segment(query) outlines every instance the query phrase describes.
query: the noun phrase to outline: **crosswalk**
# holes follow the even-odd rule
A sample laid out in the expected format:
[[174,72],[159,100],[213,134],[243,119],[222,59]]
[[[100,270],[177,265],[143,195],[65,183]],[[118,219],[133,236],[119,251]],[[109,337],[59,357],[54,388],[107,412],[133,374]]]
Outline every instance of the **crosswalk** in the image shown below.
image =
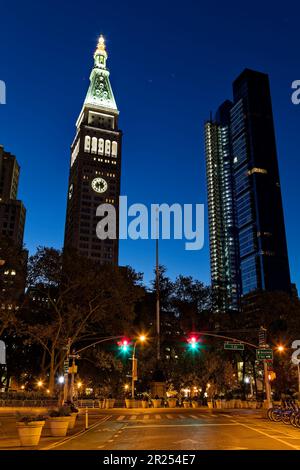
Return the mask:
[[210,413],[189,414],[169,413],[158,413],[154,414],[131,414],[115,416],[110,416],[110,420],[113,420],[119,422],[127,421],[125,422],[144,421],[149,421],[154,420],[152,421],[158,422],[162,420],[173,421],[178,420],[176,421],[185,420],[206,420],[211,421],[216,419],[219,417],[228,417],[228,415],[221,415],[220,413],[216,414]]

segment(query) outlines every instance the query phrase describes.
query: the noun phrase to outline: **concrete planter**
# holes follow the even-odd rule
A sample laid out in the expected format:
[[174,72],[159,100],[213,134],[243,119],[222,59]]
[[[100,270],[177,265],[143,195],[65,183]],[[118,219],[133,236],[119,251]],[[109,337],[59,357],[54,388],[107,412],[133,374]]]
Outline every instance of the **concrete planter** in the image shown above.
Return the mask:
[[213,409],[213,402],[211,401],[209,401],[207,402],[208,406],[209,409]]
[[106,399],[105,402],[105,407],[106,409],[113,408],[115,403],[115,399]]
[[217,401],[216,399],[216,407],[217,409],[221,409],[222,407],[222,401],[218,399]]
[[183,407],[186,408],[190,408],[190,402],[188,401],[184,401],[183,403]]
[[62,437],[66,436],[67,432],[69,426],[70,416],[63,416],[59,417],[50,417],[49,419],[51,435],[54,437]]
[[199,407],[199,403],[196,401],[192,401],[192,408],[198,408]]
[[151,400],[154,408],[158,408],[161,407],[161,399],[153,399]]
[[16,425],[21,446],[27,447],[38,446],[41,434],[45,421],[33,421],[27,423],[21,422],[17,422]]
[[125,399],[126,408],[134,408],[134,406],[135,400],[133,399]]
[[144,401],[146,400],[142,400],[141,404],[142,402],[142,408],[144,408],[144,409],[149,407],[149,403],[148,400]]
[[76,421],[78,413],[79,412],[74,412],[70,414],[72,415],[71,416],[69,420],[69,425],[68,429],[72,430],[75,426]]
[[169,398],[167,399],[168,405],[168,407],[171,408],[175,408],[177,403],[177,402],[176,398]]

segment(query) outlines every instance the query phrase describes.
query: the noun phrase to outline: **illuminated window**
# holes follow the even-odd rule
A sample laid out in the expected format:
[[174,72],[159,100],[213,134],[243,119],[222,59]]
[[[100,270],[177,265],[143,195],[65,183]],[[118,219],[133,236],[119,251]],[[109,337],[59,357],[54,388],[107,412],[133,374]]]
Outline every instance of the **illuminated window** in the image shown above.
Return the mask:
[[98,141],[98,154],[103,155],[104,153],[104,139],[100,138]]
[[85,142],[84,151],[89,153],[90,152],[91,140],[90,136],[85,136]]
[[96,154],[97,152],[97,147],[98,141],[96,137],[93,137],[92,140],[92,144],[91,153]]
[[254,168],[248,171],[248,175],[251,175],[257,173],[263,174],[267,174],[268,173],[267,170],[259,168]]
[[117,157],[117,151],[118,145],[116,141],[113,141],[112,144],[112,157]]
[[111,147],[111,143],[110,140],[106,140],[105,143],[105,156],[110,156]]

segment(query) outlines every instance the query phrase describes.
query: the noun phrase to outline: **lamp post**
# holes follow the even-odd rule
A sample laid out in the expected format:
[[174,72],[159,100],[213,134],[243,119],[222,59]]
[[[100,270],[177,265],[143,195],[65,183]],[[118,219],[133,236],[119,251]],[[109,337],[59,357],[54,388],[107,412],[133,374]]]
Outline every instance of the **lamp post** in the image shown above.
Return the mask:
[[134,383],[136,379],[137,381],[137,360],[135,357],[136,347],[138,342],[140,342],[142,343],[146,341],[146,336],[144,335],[140,335],[139,338],[136,339],[134,343],[132,355],[132,381],[131,383],[132,399],[134,399],[135,392],[134,387],[135,389]]

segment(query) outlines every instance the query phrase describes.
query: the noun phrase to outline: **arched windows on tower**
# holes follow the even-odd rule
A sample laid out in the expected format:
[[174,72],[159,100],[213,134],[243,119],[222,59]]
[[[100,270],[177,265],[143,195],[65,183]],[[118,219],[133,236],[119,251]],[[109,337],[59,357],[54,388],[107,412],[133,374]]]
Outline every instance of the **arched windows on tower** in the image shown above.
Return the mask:
[[113,157],[117,157],[118,145],[116,141],[113,141],[112,144],[112,149],[111,156]]
[[91,140],[90,136],[86,135],[85,138],[84,151],[88,153],[90,152]]
[[97,154],[98,141],[99,140],[95,137],[92,138],[92,142],[91,153],[93,154]]
[[106,140],[105,143],[105,156],[110,156],[111,148],[111,142],[110,140]]
[[100,155],[104,155],[104,139],[102,138],[101,137],[98,141],[98,154]]
[[100,155],[104,155],[108,157],[112,157],[116,158],[118,153],[118,145],[117,141],[112,141],[112,142],[108,139],[104,140],[103,138],[92,137],[87,135],[85,136],[84,147],[84,151],[87,153],[97,154]]

